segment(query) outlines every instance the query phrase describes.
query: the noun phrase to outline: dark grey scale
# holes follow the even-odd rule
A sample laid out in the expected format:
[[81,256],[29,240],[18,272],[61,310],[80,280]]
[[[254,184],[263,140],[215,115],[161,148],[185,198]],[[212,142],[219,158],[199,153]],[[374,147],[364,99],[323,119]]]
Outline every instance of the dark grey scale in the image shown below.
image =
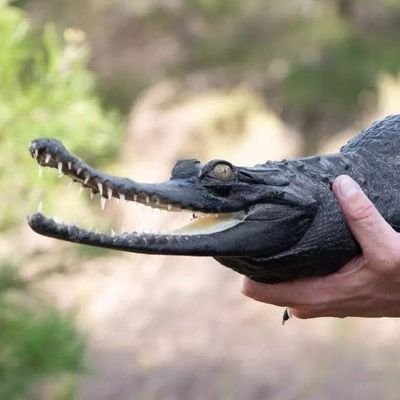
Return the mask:
[[321,175],[321,181],[325,183],[330,183],[330,177],[327,175]]
[[303,163],[298,163],[297,165],[296,163],[296,167],[299,171],[303,171],[306,170],[306,165]]

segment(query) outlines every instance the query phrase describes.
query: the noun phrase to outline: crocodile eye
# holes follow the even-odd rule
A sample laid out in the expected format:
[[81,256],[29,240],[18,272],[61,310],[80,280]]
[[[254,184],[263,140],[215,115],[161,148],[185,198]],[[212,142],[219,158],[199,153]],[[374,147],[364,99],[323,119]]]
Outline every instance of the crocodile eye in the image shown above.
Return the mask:
[[214,166],[213,171],[215,177],[220,180],[224,181],[228,181],[232,179],[233,177],[233,172],[232,168],[228,165],[223,163],[219,163]]

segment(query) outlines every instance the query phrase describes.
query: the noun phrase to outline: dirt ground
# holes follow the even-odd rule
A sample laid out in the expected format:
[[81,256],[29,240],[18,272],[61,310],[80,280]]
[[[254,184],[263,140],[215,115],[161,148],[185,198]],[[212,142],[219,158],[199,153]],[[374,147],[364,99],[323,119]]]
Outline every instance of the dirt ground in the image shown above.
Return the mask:
[[240,293],[240,277],[212,260],[184,257],[141,256],[128,254],[117,258],[98,258],[80,266],[81,272],[67,278],[54,276],[46,282],[47,289],[56,295],[61,307],[77,309],[81,328],[89,335],[88,370],[80,382],[79,400],[116,400],[224,400],[357,399],[398,399],[399,356],[396,350],[400,337],[400,321],[395,319],[324,319],[304,321],[295,319],[281,327],[281,309],[249,300]]

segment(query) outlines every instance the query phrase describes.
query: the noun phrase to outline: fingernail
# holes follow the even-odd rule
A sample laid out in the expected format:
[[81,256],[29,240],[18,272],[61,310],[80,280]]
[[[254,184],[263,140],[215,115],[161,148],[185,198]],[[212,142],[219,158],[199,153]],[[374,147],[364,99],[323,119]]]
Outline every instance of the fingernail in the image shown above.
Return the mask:
[[339,183],[339,190],[342,197],[347,198],[351,197],[357,193],[361,190],[359,185],[352,179],[349,176],[345,175],[338,178],[340,179]]

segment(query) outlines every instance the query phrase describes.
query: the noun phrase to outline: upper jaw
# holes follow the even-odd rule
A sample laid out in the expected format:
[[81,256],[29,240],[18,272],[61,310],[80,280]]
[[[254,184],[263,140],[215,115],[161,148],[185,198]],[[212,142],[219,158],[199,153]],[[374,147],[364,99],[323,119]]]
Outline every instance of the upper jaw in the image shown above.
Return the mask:
[[155,208],[166,209],[170,211],[174,209],[192,209],[188,203],[184,201],[176,201],[173,195],[177,188],[177,185],[170,185],[169,182],[161,184],[148,184],[136,182],[129,179],[109,175],[96,170],[67,151],[63,144],[57,140],[53,139],[39,139],[32,142],[29,147],[30,152],[33,158],[35,158],[40,166],[54,168],[58,169],[60,175],[66,175],[74,181],[81,183],[82,187],[89,190],[94,194],[97,194],[109,201],[113,197],[123,200],[138,202]]
[[244,211],[240,204],[234,204],[230,201],[211,196],[207,189],[199,187],[194,180],[196,178],[173,179],[163,183],[150,184],[137,182],[130,179],[109,175],[96,170],[69,152],[60,141],[53,139],[37,139],[30,144],[29,150],[40,166],[58,169],[60,175],[66,175],[75,182],[79,182],[83,188],[90,190],[92,194],[99,194],[106,201],[113,197],[118,199],[137,202],[149,206],[170,211],[189,210],[194,212],[212,214],[228,213]]

